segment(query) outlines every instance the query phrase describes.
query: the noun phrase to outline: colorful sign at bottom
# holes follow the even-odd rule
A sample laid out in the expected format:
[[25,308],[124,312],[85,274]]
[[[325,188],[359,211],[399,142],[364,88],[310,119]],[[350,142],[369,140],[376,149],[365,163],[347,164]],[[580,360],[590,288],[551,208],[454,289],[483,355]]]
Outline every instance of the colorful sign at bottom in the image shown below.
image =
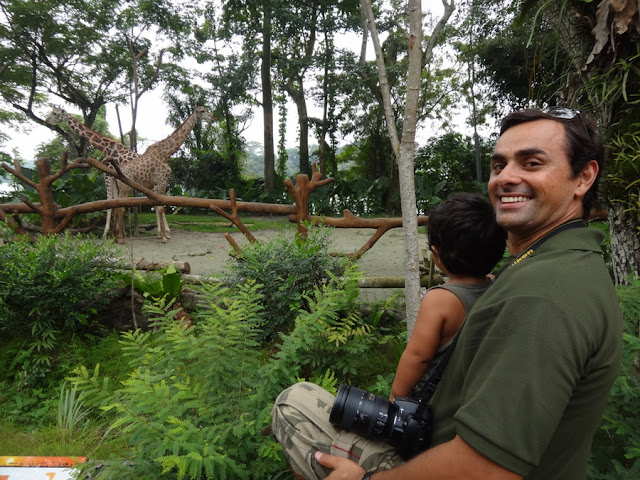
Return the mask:
[[43,457],[21,456],[0,456],[0,480],[73,480],[75,477],[75,471],[70,467],[86,461],[86,457]]

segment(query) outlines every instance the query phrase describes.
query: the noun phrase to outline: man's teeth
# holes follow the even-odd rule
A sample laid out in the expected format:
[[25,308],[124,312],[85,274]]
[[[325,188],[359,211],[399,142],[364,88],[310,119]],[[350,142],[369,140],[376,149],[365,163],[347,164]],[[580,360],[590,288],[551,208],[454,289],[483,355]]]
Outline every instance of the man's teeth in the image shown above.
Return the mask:
[[523,202],[528,201],[528,198],[520,196],[512,196],[510,197],[502,197],[501,200],[504,203],[512,203]]

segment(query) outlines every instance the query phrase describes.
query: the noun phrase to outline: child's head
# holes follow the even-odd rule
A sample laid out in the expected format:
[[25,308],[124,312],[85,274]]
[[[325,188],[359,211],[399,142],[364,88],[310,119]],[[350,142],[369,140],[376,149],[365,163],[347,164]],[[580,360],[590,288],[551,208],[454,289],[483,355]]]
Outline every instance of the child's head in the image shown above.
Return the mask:
[[464,193],[458,193],[437,205],[430,213],[427,229],[427,237],[430,247],[436,247],[441,262],[449,273],[457,275],[483,276],[489,273],[504,253],[507,235],[505,230],[497,225],[494,212],[488,199],[480,194]]

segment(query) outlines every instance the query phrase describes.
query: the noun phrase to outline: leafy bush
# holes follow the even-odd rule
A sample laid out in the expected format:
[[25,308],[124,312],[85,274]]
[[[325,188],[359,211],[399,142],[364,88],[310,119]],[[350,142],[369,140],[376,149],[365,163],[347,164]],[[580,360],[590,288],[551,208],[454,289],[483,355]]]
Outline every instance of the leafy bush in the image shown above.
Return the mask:
[[328,250],[328,228],[309,229],[308,239],[304,239],[297,236],[286,238],[282,236],[270,241],[254,243],[243,249],[241,255],[236,259],[232,259],[228,267],[230,273],[225,280],[226,285],[237,285],[252,280],[259,284],[258,292],[262,295],[261,303],[263,307],[259,322],[262,331],[261,339],[273,338],[277,333],[290,331],[299,309],[309,309],[305,296],[310,294],[315,287],[327,282],[330,275],[339,276],[343,274],[347,263],[345,259],[331,256]]
[[72,382],[82,394],[80,400],[85,407],[99,408],[110,421],[112,430],[125,437],[132,448],[130,455],[117,461],[101,462],[100,479],[147,478],[247,478],[264,480],[282,478],[288,470],[279,444],[270,437],[260,435],[261,430],[271,422],[270,410],[278,393],[308,371],[312,380],[333,391],[337,382],[333,373],[322,369],[335,366],[338,356],[347,364],[376,342],[374,336],[356,315],[347,313],[347,322],[341,312],[348,311],[357,295],[357,279],[348,275],[344,280],[331,276],[326,284],[316,287],[309,297],[310,312],[301,311],[290,334],[281,334],[282,344],[274,355],[266,358],[261,350],[256,348],[259,331],[257,317],[261,311],[259,287],[251,280],[231,289],[221,286],[203,286],[202,306],[191,329],[171,318],[172,312],[155,321],[153,331],[123,333],[123,349],[134,371],[114,392],[106,379],[100,376],[98,367],[92,372],[84,367],[76,369]]
[[337,371],[341,376],[357,374],[356,364],[378,339],[372,334],[370,325],[362,320],[357,310],[355,301],[358,296],[357,276],[352,267],[346,270],[345,278],[341,280],[331,275],[328,283],[314,288],[312,293],[306,297],[310,311],[301,310],[295,321],[295,327],[290,334],[280,334],[282,341],[279,352],[274,357],[281,362],[278,368],[286,368],[299,377],[321,377],[326,370]]
[[108,293],[116,281],[105,268],[100,266],[100,262],[111,257],[111,251],[95,243],[66,235],[59,238],[53,236],[43,237],[34,243],[21,239],[0,247],[0,264],[4,270],[0,280],[0,332],[7,338],[24,338],[24,347],[17,352],[10,367],[15,374],[26,374],[25,383],[29,385],[37,384],[51,367],[57,344],[64,334],[75,335],[89,329],[91,316],[110,301]]
[[620,372],[613,386],[600,428],[595,437],[589,467],[589,478],[593,480],[610,480],[640,478],[640,411],[638,407],[640,403],[640,339],[637,335],[638,323],[640,319],[640,277],[630,278],[630,284],[617,287],[624,320],[623,354]]
[[113,464],[100,478],[159,478],[167,472],[177,472],[178,478],[248,478],[258,454],[260,444],[268,439],[258,434],[264,426],[264,413],[252,401],[258,382],[257,373],[261,356],[256,347],[256,323],[243,321],[256,316],[260,308],[255,285],[248,283],[230,291],[220,286],[203,288],[207,291],[197,324],[188,329],[183,322],[174,322],[170,315],[154,320],[154,330],[123,333],[123,351],[134,371],[113,394],[96,372],[92,374],[85,368],[78,369],[74,382],[83,392],[82,401],[88,406],[100,406],[112,419],[111,429],[122,431],[132,446],[131,459],[133,465],[123,472]]

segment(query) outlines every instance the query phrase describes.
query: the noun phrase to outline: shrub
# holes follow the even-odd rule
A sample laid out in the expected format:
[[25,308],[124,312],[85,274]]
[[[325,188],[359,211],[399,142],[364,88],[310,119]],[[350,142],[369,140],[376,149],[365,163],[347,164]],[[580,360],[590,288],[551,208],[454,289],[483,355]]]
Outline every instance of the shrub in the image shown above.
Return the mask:
[[[174,322],[170,314],[153,320],[154,330],[123,333],[123,350],[134,370],[117,391],[110,392],[96,371],[93,375],[85,368],[77,369],[73,381],[83,393],[82,400],[87,406],[100,406],[112,419],[111,430],[121,430],[133,447],[130,458],[132,465],[123,473],[116,464],[108,466],[102,478],[159,478],[166,473],[179,478],[248,478],[255,472],[255,478],[267,478],[265,471],[274,466],[257,468],[255,464],[263,443],[273,441],[258,434],[267,422],[263,404],[257,408],[254,398],[257,390],[262,385],[258,373],[262,355],[256,347],[256,323],[243,320],[255,318],[260,308],[257,287],[249,282],[231,291],[221,286],[202,286],[205,293],[196,324],[189,329],[183,322]],[[282,470],[284,465],[278,460],[275,469]]]
[[316,287],[309,297],[310,312],[301,311],[290,334],[281,334],[282,343],[277,353],[267,358],[261,350],[256,348],[259,329],[255,320],[261,310],[259,288],[252,280],[231,289],[221,286],[202,286],[202,303],[192,328],[172,320],[172,311],[154,321],[154,330],[122,333],[122,345],[133,371],[117,391],[111,390],[97,367],[92,374],[86,367],[77,368],[72,383],[83,393],[80,399],[86,407],[99,407],[110,420],[112,431],[120,431],[132,447],[131,455],[117,461],[101,462],[100,479],[145,478],[247,478],[264,480],[282,478],[288,470],[279,444],[270,437],[260,435],[261,430],[271,422],[270,411],[277,394],[311,368],[311,379],[334,391],[337,380],[331,371],[322,370],[328,366],[335,367],[337,358],[346,364],[375,341],[365,324],[353,314],[343,317],[343,312],[351,307],[357,294],[357,280],[348,276],[344,280],[331,276],[326,284]]
[[298,237],[288,238],[282,236],[270,241],[255,243],[244,248],[238,258],[232,259],[228,267],[230,273],[225,280],[226,285],[237,285],[252,280],[259,284],[258,291],[262,296],[261,304],[263,308],[259,322],[262,330],[261,339],[273,338],[277,333],[290,331],[300,308],[308,311],[308,302],[304,299],[315,287],[327,282],[330,275],[341,276],[348,262],[344,259],[330,255],[328,248],[328,229],[324,228],[309,229],[308,239]]
[[91,316],[110,301],[108,293],[114,285],[115,280],[106,269],[100,266],[100,262],[111,256],[111,251],[95,243],[65,235],[59,238],[53,236],[43,237],[34,243],[21,239],[0,247],[0,261],[3,271],[0,281],[0,332],[7,338],[24,338],[25,344],[16,355],[11,368],[15,374],[26,374],[25,383],[29,385],[37,384],[51,368],[56,347],[63,334],[75,335],[89,330]]
[[623,353],[620,372],[612,388],[600,429],[595,435],[589,467],[589,478],[593,480],[606,480],[640,478],[640,409],[640,368],[637,364],[640,357],[640,339],[637,335],[638,322],[640,318],[640,277],[631,278],[629,285],[617,286],[624,322]]

